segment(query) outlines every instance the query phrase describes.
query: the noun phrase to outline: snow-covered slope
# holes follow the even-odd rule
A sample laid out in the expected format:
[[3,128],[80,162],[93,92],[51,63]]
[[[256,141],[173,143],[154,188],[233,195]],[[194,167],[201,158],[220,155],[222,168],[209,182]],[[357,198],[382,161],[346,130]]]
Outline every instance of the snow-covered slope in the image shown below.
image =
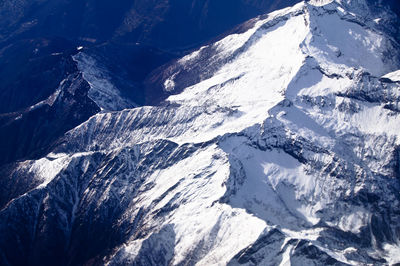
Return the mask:
[[294,6],[247,22],[247,31],[228,36],[181,59],[165,71],[165,89],[172,94],[163,105],[100,113],[66,134],[64,140],[46,158],[22,162],[3,173],[12,183],[24,176],[27,180],[24,191],[15,190],[2,197],[0,219],[0,256],[3,263],[48,262],[62,261],[67,264],[92,263],[147,265],[339,265],[382,264],[397,263],[400,250],[400,140],[400,84],[396,78],[399,67],[399,46],[384,28],[375,23],[383,15],[392,17],[385,9],[370,11],[366,1],[320,1],[316,0]]
[[90,89],[88,93],[88,97],[94,101],[98,106],[101,110],[110,111],[115,111],[124,109],[128,108],[132,108],[138,106],[136,104],[126,97],[122,96],[120,91],[112,84],[111,79],[109,75],[106,70],[101,68],[95,58],[88,55],[83,52],[80,52],[73,56],[73,58],[77,63],[78,68],[81,72],[84,79],[90,84]]

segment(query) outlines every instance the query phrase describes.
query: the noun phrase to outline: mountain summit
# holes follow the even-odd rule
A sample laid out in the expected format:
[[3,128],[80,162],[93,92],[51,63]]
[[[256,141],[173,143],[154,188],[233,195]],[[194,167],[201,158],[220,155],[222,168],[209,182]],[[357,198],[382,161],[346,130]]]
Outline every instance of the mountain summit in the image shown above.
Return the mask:
[[[138,107],[116,111],[102,111],[68,132],[47,155],[39,159],[19,162],[2,169],[0,208],[0,262],[4,265],[81,265],[85,264],[130,265],[361,265],[366,264],[383,265],[400,263],[400,50],[395,26],[399,18],[380,2],[312,0],[250,20],[219,41],[205,46],[161,68],[148,77],[147,83],[162,90],[166,98],[160,105]],[[75,58],[84,58],[85,50]]]

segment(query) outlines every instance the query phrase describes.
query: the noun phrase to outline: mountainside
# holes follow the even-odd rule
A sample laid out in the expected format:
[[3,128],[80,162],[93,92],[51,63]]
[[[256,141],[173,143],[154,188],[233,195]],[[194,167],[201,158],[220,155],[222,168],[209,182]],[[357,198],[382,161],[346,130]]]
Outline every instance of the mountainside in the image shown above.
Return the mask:
[[0,43],[22,38],[32,38],[50,36],[58,36],[70,40],[76,40],[87,44],[94,43],[102,43],[111,39],[133,43],[138,42],[163,49],[175,50],[194,45],[209,40],[238,24],[257,15],[291,5],[294,1],[284,0],[218,0],[189,0],[185,1],[179,0],[121,0],[117,2],[106,0],[88,0],[84,2],[77,0],[5,0],[0,3]]
[[[130,1],[90,0],[83,2],[79,0],[6,0],[0,2],[0,136],[0,166],[17,161],[40,158],[49,152],[54,143],[66,132],[85,121],[89,116],[102,110],[110,111],[157,103],[165,98],[161,90],[149,89],[144,86],[145,79],[153,71],[162,65],[213,39],[250,18],[268,11],[287,6],[294,2],[286,0],[257,0],[253,1],[235,0],[195,0],[191,1],[171,0],[159,0],[155,1],[141,0]],[[81,104],[77,112],[84,110],[85,115],[77,115],[74,108],[67,108],[71,103],[62,102],[64,113],[62,121],[55,121],[50,118],[56,116],[55,108],[47,107],[51,110],[28,115],[26,110],[37,104],[45,102],[56,93],[64,80],[68,80],[71,74],[78,75],[82,73],[82,91],[87,90],[87,98],[79,100]],[[21,121],[14,123],[12,117],[23,117]],[[30,123],[20,123],[28,119]],[[93,104],[98,106],[93,110]]]
[[136,103],[127,101],[109,84],[110,74],[96,66],[96,56],[81,50],[73,56],[80,74],[71,75],[59,90],[71,94],[58,94],[47,99],[52,107],[62,95],[80,107],[78,99],[86,99],[94,109],[100,107],[102,111],[68,132],[51,147],[51,152],[39,159],[16,162],[0,169],[0,264],[5,265],[261,265],[384,265],[400,263],[400,51],[396,26],[399,18],[381,3],[361,0],[312,0],[247,21],[232,34],[160,68],[145,80],[154,91],[162,91],[161,99],[168,97],[157,106],[134,107]]

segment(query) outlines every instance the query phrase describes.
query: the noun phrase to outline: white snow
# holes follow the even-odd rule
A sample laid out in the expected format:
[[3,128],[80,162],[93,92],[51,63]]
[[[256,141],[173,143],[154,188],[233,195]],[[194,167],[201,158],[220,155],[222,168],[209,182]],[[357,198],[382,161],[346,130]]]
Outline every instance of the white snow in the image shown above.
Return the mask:
[[290,244],[289,247],[288,245],[282,255],[282,259],[279,265],[280,266],[291,266],[290,257],[292,250],[293,247]]
[[[177,205],[173,215],[169,215],[165,223],[173,225],[175,234],[175,253],[173,264],[185,262],[185,256],[192,251],[198,253],[195,255],[202,259],[196,265],[223,265],[239,251],[254,242],[267,226],[265,222],[247,213],[242,209],[237,209],[225,204],[217,203],[226,191],[224,184],[229,177],[229,164],[226,163],[228,159],[225,153],[214,145],[204,150],[200,150],[190,157],[164,170],[156,171],[142,186],[143,188],[155,184],[150,190],[143,192],[135,205],[135,209],[142,207],[150,207],[156,212],[166,206],[170,201]],[[137,254],[142,241],[131,241],[123,248],[127,254]],[[201,240],[205,240],[204,246],[201,250],[195,251],[196,245],[202,245]],[[162,198],[162,200],[153,205],[156,198]],[[178,184],[173,191],[169,190],[174,184]],[[217,225],[219,226],[219,230],[212,230]],[[160,197],[166,193],[169,193],[164,197]],[[248,225],[246,227],[240,226],[244,224]]]
[[64,79],[60,84],[59,86],[54,93],[44,100],[37,103],[33,105],[28,108],[28,111],[32,111],[45,105],[47,105],[52,106],[58,97],[61,93],[62,92],[61,87],[65,81]]
[[331,3],[335,1],[333,0],[311,0],[308,2],[312,5],[317,6],[323,6]]
[[164,85],[164,90],[168,92],[173,91],[175,86],[175,84],[174,79],[175,75],[172,75],[171,77],[165,80]]
[[352,232],[352,233],[356,234],[360,233],[360,229],[367,224],[371,216],[371,214],[367,211],[360,208],[356,208],[353,212],[347,215],[340,217],[339,227],[344,231]]
[[[204,114],[197,118],[192,128],[202,128],[203,133],[193,138],[193,133],[187,138],[182,137],[174,141],[182,142],[191,141],[200,142],[218,135],[230,132],[237,132],[256,123],[261,123],[268,115],[268,110],[283,99],[282,93],[292,78],[301,66],[304,56],[298,48],[298,43],[302,41],[307,33],[307,28],[304,24],[304,20],[300,15],[286,22],[281,23],[268,29],[257,32],[253,29],[237,37],[230,36],[217,43],[218,47],[228,47],[232,50],[246,44],[243,39],[254,39],[252,45],[242,54],[224,66],[212,77],[184,90],[181,94],[170,96],[167,100],[184,106],[209,106],[211,113],[214,107],[223,107],[237,113],[232,117],[220,116],[214,111],[215,115],[211,116]],[[286,39],[288,31],[291,37],[291,42]]]
[[382,77],[386,78],[391,79],[391,80],[396,82],[400,82],[400,70],[398,70],[387,74]]
[[100,67],[94,58],[90,56],[83,52],[81,52],[73,56],[73,59],[77,62],[79,71],[81,71],[84,79],[89,83],[90,87],[88,94],[89,98],[93,100],[101,109],[101,110],[110,111],[122,110],[128,108],[132,108],[138,106],[130,100],[122,96],[119,90],[114,85],[111,81],[111,79],[106,71]]
[[30,168],[29,172],[33,172],[37,178],[39,178],[41,182],[42,182],[38,188],[43,187],[44,187],[54,179],[57,175],[63,169],[68,165],[71,160],[71,157],[67,156],[56,159],[52,160],[45,158],[44,158],[34,161]]
[[[332,70],[337,73],[343,68],[362,68],[374,75],[379,76],[390,71],[395,66],[393,58],[388,58],[389,62],[382,62],[382,55],[385,51],[394,49],[383,35],[375,31],[363,27],[355,23],[344,20],[340,17],[340,13],[328,14],[322,16],[312,16],[311,25],[318,25],[318,29],[306,41],[306,46],[302,48],[309,51],[306,52],[316,58],[323,68]],[[336,51],[333,54],[331,51],[333,46]]]
[[[117,120],[129,124],[133,117],[153,118],[158,122],[150,127],[133,129],[130,134],[117,137],[119,143],[112,146],[124,145],[125,141],[140,142],[158,138],[165,138],[180,144],[205,142],[225,133],[239,132],[254,125],[261,124],[268,119],[276,119],[292,131],[330,150],[335,149],[336,141],[331,135],[358,130],[366,134],[383,134],[396,135],[400,132],[398,116],[392,116],[380,105],[362,104],[358,113],[347,113],[339,110],[339,105],[353,103],[349,100],[334,96],[339,93],[344,93],[355,84],[352,75],[365,71],[379,77],[393,69],[392,62],[384,63],[381,55],[391,48],[384,36],[375,30],[367,29],[341,17],[353,15],[337,5],[337,12],[325,14],[321,16],[299,13],[274,24],[269,23],[283,14],[278,11],[266,19],[257,21],[253,28],[244,33],[231,35],[216,43],[215,59],[228,58],[211,77],[185,89],[179,94],[168,97],[168,101],[180,105],[172,111],[147,107],[121,115]],[[143,193],[139,202],[156,211],[171,202],[184,202],[170,213],[164,224],[173,224],[176,237],[173,264],[182,263],[198,244],[205,255],[201,255],[197,265],[223,265],[243,248],[254,242],[261,233],[272,225],[278,225],[287,238],[304,239],[312,242],[335,259],[351,264],[358,264],[344,257],[350,249],[333,251],[317,245],[321,228],[312,229],[321,219],[320,211],[330,209],[346,193],[351,193],[349,181],[309,172],[305,166],[290,155],[279,150],[260,151],[249,144],[249,140],[244,137],[225,137],[217,146],[199,151],[194,155],[154,174],[147,179],[147,184],[154,184],[152,189]],[[371,213],[363,209],[343,209],[337,208],[333,222],[327,222],[330,226],[357,234],[369,221]],[[310,153],[310,157],[327,167],[338,167],[331,155]],[[201,55],[202,48],[178,61],[184,67],[187,62],[197,60]],[[290,265],[291,246],[287,246],[282,256],[281,265]],[[166,90],[173,90],[175,76],[174,72],[164,83]],[[294,107],[275,108],[285,98],[293,101]],[[123,249],[138,250],[139,240],[133,240]],[[229,196],[229,204],[218,203],[218,199],[228,192],[233,194]],[[111,118],[104,114],[95,120],[105,126]],[[327,5],[333,1],[312,1],[313,6]],[[304,3],[284,12],[301,11],[304,7]],[[302,97],[312,97],[314,106],[302,101]],[[377,171],[383,166],[370,163],[370,168]],[[241,176],[232,176],[232,171],[239,171]],[[242,53],[231,57],[240,48]],[[327,9],[336,10],[334,4]],[[212,231],[215,226],[219,226],[217,232]],[[162,199],[153,205],[156,198]],[[175,184],[174,190],[168,190]]]
[[386,258],[388,261],[389,265],[394,265],[400,263],[400,244],[396,245],[385,244],[384,247],[384,249],[387,253]]
[[[289,265],[294,246],[286,245],[290,239],[305,240],[339,261],[357,265],[345,256],[358,249],[352,247],[334,248],[322,246],[319,239],[324,228],[318,226],[320,221],[339,230],[358,234],[370,222],[371,214],[367,209],[342,204],[344,199],[363,189],[379,190],[375,173],[388,174],[393,145],[399,139],[400,117],[379,103],[371,103],[345,96],[347,92],[358,88],[357,77],[366,71],[372,74],[371,79],[378,80],[383,74],[393,72],[384,76],[398,82],[399,74],[390,58],[383,58],[385,52],[393,48],[385,35],[374,29],[363,27],[348,18],[357,19],[337,1],[315,0],[280,11],[274,12],[264,19],[256,19],[254,27],[243,33],[231,35],[208,47],[203,47],[178,61],[183,67],[202,58],[202,51],[211,47],[217,51],[212,57],[216,63],[214,74],[166,99],[172,105],[153,107],[147,106],[115,112],[102,112],[66,134],[75,155],[52,154],[31,164],[31,170],[47,184],[77,156],[90,156],[90,151],[99,150],[108,153],[163,139],[177,143],[181,148],[188,144],[194,151],[190,156],[174,158],[174,163],[167,166],[149,164],[149,171],[142,173],[139,193],[121,219],[133,219],[140,208],[151,210],[143,219],[143,223],[155,233],[167,224],[173,228],[174,242],[172,265],[182,263],[194,253],[198,265],[224,265],[238,253],[252,244],[264,233],[276,228],[284,235],[285,243],[278,246],[282,253],[281,265]],[[90,97],[106,111],[129,104],[121,97],[105,72],[98,68],[94,59],[81,52],[75,58],[85,79],[91,84]],[[118,248],[110,260],[137,256],[148,235],[142,239],[134,235]],[[385,249],[390,262],[398,262],[398,246],[386,245]],[[166,91],[174,89],[177,71],[164,81]],[[108,186],[97,202],[98,206],[114,192]],[[125,180],[119,193],[123,194],[131,184]],[[288,151],[285,147],[295,148],[297,143],[302,149],[297,153]],[[142,155],[137,148],[133,152],[137,158]],[[116,176],[110,178],[110,184],[122,177]],[[106,171],[106,164],[98,172]],[[157,217],[158,212],[166,214]],[[164,160],[170,162],[170,156]]]
[[299,229],[305,224],[316,224],[319,220],[315,214],[324,203],[321,198],[318,206],[311,207],[309,202],[302,202],[302,198],[309,198],[318,191],[317,180],[313,177],[305,173],[301,164],[293,158],[286,154],[279,151],[270,151],[262,152],[242,144],[243,142],[238,138],[222,144],[225,149],[236,156],[241,159],[246,176],[244,183],[236,195],[231,198],[231,201],[234,206],[245,208],[264,220],[269,221],[273,224],[279,224],[286,228],[294,228]]
[[183,64],[187,63],[187,62],[195,59],[198,58],[201,53],[207,46],[203,46],[201,47],[197,50],[185,56],[178,60],[179,63]]

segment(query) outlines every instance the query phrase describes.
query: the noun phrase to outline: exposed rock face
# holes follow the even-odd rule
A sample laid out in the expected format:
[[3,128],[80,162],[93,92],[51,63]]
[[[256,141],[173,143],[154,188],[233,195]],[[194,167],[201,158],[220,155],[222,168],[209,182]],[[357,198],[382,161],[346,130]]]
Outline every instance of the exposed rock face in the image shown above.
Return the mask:
[[0,165],[28,157],[35,158],[45,155],[51,150],[51,145],[67,131],[75,127],[85,121],[100,110],[96,104],[87,96],[89,89],[89,85],[79,72],[74,63],[72,60],[67,60],[62,64],[69,65],[70,73],[63,73],[67,76],[59,84],[57,90],[47,98],[29,107],[13,112],[0,115],[0,147],[2,154],[0,158]]
[[19,188],[2,193],[0,219],[0,257],[2,264],[40,264],[181,265],[351,265],[370,264],[381,265],[398,263],[400,232],[399,155],[400,109],[399,59],[399,45],[390,33],[389,26],[381,27],[377,16],[396,17],[387,10],[374,5],[374,12],[368,12],[371,3],[342,1],[309,1],[247,22],[244,30],[224,38],[180,59],[153,77],[169,96],[163,105],[139,107],[120,111],[99,113],[67,133],[48,155],[40,159],[20,162],[3,171],[5,187],[23,182]]

